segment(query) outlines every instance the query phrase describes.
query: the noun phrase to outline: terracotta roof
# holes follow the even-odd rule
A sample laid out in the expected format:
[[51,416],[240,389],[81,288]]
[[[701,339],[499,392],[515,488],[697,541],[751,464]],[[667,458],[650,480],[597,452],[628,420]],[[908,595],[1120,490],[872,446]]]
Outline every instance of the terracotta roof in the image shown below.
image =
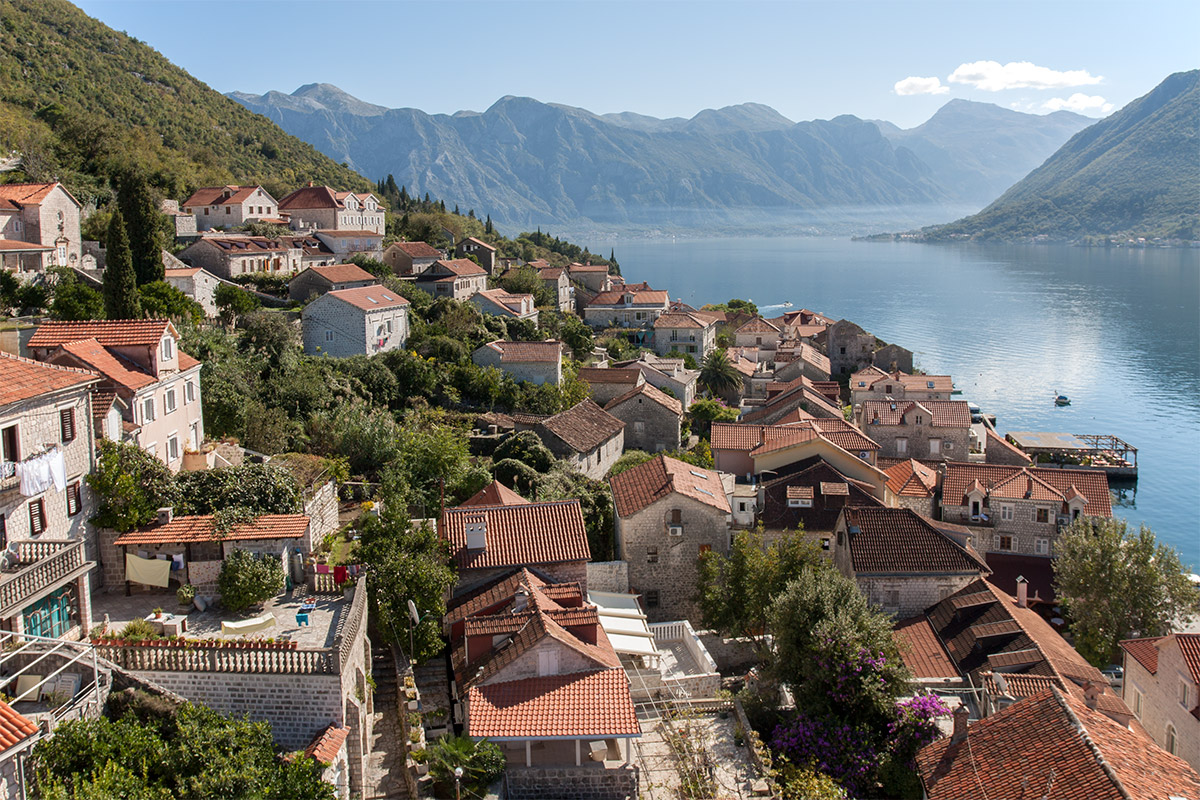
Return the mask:
[[[896,384],[904,387],[906,391],[931,392],[942,392],[948,394],[954,390],[952,376],[943,375],[908,374],[900,372],[888,373],[877,368],[871,368],[851,375],[850,390],[860,390],[866,388],[873,388],[878,384]],[[866,387],[861,387],[859,383],[866,383]]]
[[520,495],[502,484],[498,480],[494,480],[470,498],[462,503],[459,507],[488,506],[524,505],[530,502]]
[[750,334],[759,333],[771,335],[778,335],[781,329],[773,323],[760,317],[756,317],[751,319],[736,329],[735,334]]
[[585,600],[581,586],[577,582],[550,583],[534,569],[519,567],[470,591],[455,597],[448,604],[448,610],[443,620],[447,626],[481,614],[495,615],[512,608],[515,594],[521,586],[532,596],[537,593],[554,600],[560,605],[580,606]]
[[596,449],[623,430],[626,424],[606,412],[589,398],[564,411],[543,420],[539,423],[541,427],[553,434],[575,451],[581,453],[587,453]]
[[0,701],[0,752],[7,751],[37,733],[38,728],[36,724],[16,711],[4,701]]
[[[801,526],[808,533],[832,533],[835,529],[842,510],[848,506],[883,506],[870,492],[873,487],[846,477],[817,454],[786,467],[783,474],[763,482],[764,503],[758,517],[770,531],[795,530]],[[825,495],[819,492],[822,483],[840,483],[848,488],[848,496]],[[794,499],[813,499],[812,507],[788,506],[789,494]]]
[[926,617],[919,615],[896,623],[893,636],[900,648],[903,662],[916,679],[958,678],[958,672],[942,645]]
[[[1036,478],[1037,491],[1045,493],[1045,487],[1050,487],[1063,495],[1074,485],[1087,499],[1086,513],[1090,516],[1110,517],[1112,513],[1107,478],[1103,471],[1095,470],[1043,468],[948,462],[943,480],[943,497],[946,505],[964,505],[963,499],[972,483],[976,481],[986,491],[1003,482],[1006,486],[1010,496],[1024,497],[1024,490],[1030,489],[1028,478]],[[1024,485],[1019,482],[1022,477],[1027,479]]]
[[10,184],[0,185],[0,199],[19,205],[37,205],[44,201],[58,184],[57,182],[38,184]]
[[302,537],[309,528],[309,517],[301,514],[281,514],[277,515],[261,515],[250,521],[235,525],[230,530],[219,536],[214,531],[214,516],[202,515],[177,517],[168,523],[145,528],[123,534],[114,541],[115,545],[138,544],[152,544],[265,539],[293,539]]
[[932,425],[936,427],[946,427],[969,428],[971,423],[969,407],[965,401],[931,400],[911,401],[904,400],[895,401],[868,400],[861,404],[863,425],[885,425],[894,426],[914,424],[914,417],[928,415]]
[[607,273],[609,268],[605,265],[593,265],[589,264],[585,265],[576,263],[572,263],[568,267],[569,272],[600,272]]
[[0,239],[0,251],[19,252],[50,251],[54,249],[52,246],[46,246],[15,240]]
[[672,413],[681,416],[683,412],[682,403],[677,399],[669,396],[649,383],[642,383],[612,400],[605,405],[606,410],[613,409],[636,398],[644,398],[658,405]]
[[620,668],[621,663],[599,622],[598,615],[591,631],[595,637],[595,645],[571,632],[555,621],[550,614],[535,608],[523,626],[511,636],[511,642],[503,648],[495,648],[478,658],[467,661],[465,643],[460,641],[452,655],[452,665],[461,687],[484,684],[495,678],[502,678],[504,669],[540,643],[548,638],[569,649],[591,662],[592,668]]
[[28,348],[52,348],[70,342],[93,338],[105,347],[149,346],[157,347],[164,334],[169,331],[178,339],[178,333],[169,320],[159,319],[140,320],[105,320],[76,322],[48,321],[41,324],[28,342]]
[[661,328],[668,329],[704,329],[714,324],[712,320],[700,317],[699,312],[670,311],[659,316],[654,322],[653,327],[657,329]]
[[250,255],[257,255],[283,251],[294,245],[288,240],[283,238],[278,239],[256,236],[204,236],[198,243],[211,245],[233,256]]
[[1192,633],[1176,633],[1171,635],[1178,644],[1185,663],[1188,667],[1194,683],[1200,685],[1200,634]]
[[371,273],[354,264],[347,263],[325,266],[313,266],[306,269],[293,278],[289,283],[298,279],[307,272],[311,272],[332,284],[367,281],[376,282],[377,278]]
[[[589,561],[590,553],[579,499],[508,506],[477,506],[445,510],[442,515],[440,534],[450,545],[452,557],[460,570],[532,565],[570,561]],[[484,550],[471,550],[467,548],[466,524],[482,520],[486,526]]]
[[201,271],[201,267],[192,267],[188,268],[164,269],[165,278],[181,278],[190,277]]
[[[769,398],[765,405],[748,412],[743,417],[743,421],[749,423],[772,419],[775,414],[781,416],[806,403],[810,412],[814,409],[823,411],[823,417],[842,419],[842,410],[820,391],[818,384],[803,375],[788,383],[781,391]],[[831,384],[836,387],[836,381]]]
[[633,368],[607,368],[583,367],[578,370],[578,378],[588,383],[608,383],[635,385],[642,379],[640,370]]
[[849,452],[876,451],[880,449],[879,445],[844,420],[833,418],[812,418],[793,423],[770,425],[759,425],[744,423],[713,423],[711,434],[711,445],[713,449],[742,451],[757,455],[784,449],[812,440],[819,435]]
[[[1020,673],[997,672],[983,674],[983,683],[993,696],[1007,696],[1018,700],[1027,698],[1054,687],[1067,693],[1081,702],[1086,702],[1086,693],[1083,687],[1071,681],[1053,677]],[[1096,698],[1096,710],[1106,714],[1128,719],[1132,716],[1128,707],[1121,698],[1101,686],[1101,692]]]
[[[252,196],[261,187],[257,186],[234,186],[201,187],[179,205],[183,207],[241,204]],[[226,190],[230,192],[230,196],[225,197]]]
[[55,359],[58,353],[66,353],[98,372],[113,383],[133,392],[157,382],[157,378],[142,369],[139,365],[112,353],[93,338],[64,343],[50,356]]
[[327,186],[305,186],[292,192],[280,200],[278,204],[280,211],[295,209],[338,208],[344,207],[334,190]]
[[350,727],[342,727],[332,722],[322,733],[318,735],[306,749],[305,754],[321,764],[332,764],[336,759],[350,731]]
[[932,496],[937,487],[937,475],[936,471],[912,459],[907,459],[884,470],[888,477],[887,487],[895,494],[899,496],[926,497]]
[[668,292],[659,290],[645,289],[634,289],[630,287],[623,287],[597,294],[587,305],[588,308],[609,306],[614,307],[625,307],[624,295],[632,294],[632,305],[639,305],[659,307],[665,307],[669,301]]
[[468,692],[469,729],[471,736],[495,739],[565,737],[587,739],[640,735],[640,725],[630,696],[628,679],[621,668],[591,672],[539,677],[472,687]]
[[553,363],[560,360],[562,352],[562,343],[555,340],[540,342],[513,342],[496,340],[485,345],[501,354],[501,364],[524,363]]
[[849,544],[853,569],[856,573],[957,573],[965,572],[984,573],[989,571],[982,558],[966,549],[934,527],[912,510],[905,508],[886,508],[852,507],[845,510],[845,522],[850,531]]
[[388,248],[395,247],[403,252],[411,258],[440,258],[443,253],[424,242],[402,242],[398,241],[391,244]]
[[376,285],[331,291],[324,296],[336,299],[368,312],[400,307],[409,305],[409,301],[390,289]]
[[1200,777],[1185,761],[1162,750],[1142,732],[1124,727],[1067,693],[1053,687],[970,725],[966,740],[956,743],[944,738],[925,747],[917,755],[917,767],[929,800],[987,797],[996,798],[1052,797],[1067,800],[1166,800],[1172,797],[1200,797]]
[[462,245],[469,242],[493,252],[497,250],[497,248],[475,237],[468,237],[458,244]]
[[116,392],[106,391],[92,391],[92,406],[93,428],[98,437],[103,429],[103,419],[111,409],[117,396]]
[[438,259],[430,268],[436,275],[438,271],[443,270],[459,277],[466,277],[482,275],[486,275],[487,271],[479,265],[469,259],[462,258],[460,259]]
[[985,425],[986,449],[997,447],[1003,448],[1012,454],[1023,459],[1026,464],[1031,463],[1032,459],[1025,453],[1005,438],[1001,436],[989,426]]
[[92,371],[50,364],[22,358],[0,351],[0,407],[71,387],[81,387],[97,382],[100,377]]
[[672,493],[676,493],[707,505],[726,515],[731,511],[719,473],[691,465],[661,454],[652,459],[611,478],[609,482],[613,492],[616,512],[622,518],[630,516]]

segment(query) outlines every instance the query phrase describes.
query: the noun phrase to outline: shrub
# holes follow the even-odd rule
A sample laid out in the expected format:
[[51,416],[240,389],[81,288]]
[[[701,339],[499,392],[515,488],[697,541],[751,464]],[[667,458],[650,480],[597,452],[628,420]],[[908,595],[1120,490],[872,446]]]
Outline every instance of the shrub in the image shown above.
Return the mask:
[[428,746],[426,752],[431,775],[438,786],[454,790],[454,767],[462,767],[464,773],[461,781],[464,794],[482,795],[488,786],[503,774],[505,767],[505,758],[498,745],[486,740],[476,741],[467,736],[439,738]]
[[224,560],[218,578],[218,588],[223,605],[235,612],[240,612],[279,593],[284,587],[284,574],[279,559],[271,557],[259,557],[242,550],[235,550]]
[[140,618],[136,618],[127,623],[117,636],[119,638],[135,642],[146,640],[161,638],[151,623],[144,619]]

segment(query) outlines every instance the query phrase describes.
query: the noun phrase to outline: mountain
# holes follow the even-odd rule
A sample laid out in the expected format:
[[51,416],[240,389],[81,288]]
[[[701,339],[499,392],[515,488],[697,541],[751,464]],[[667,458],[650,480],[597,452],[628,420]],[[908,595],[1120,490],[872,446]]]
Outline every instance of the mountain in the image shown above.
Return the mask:
[[1017,239],[1035,237],[1066,239],[1124,234],[1193,239],[1200,237],[1200,70],[1172,74],[1148,94],[1133,101],[1119,111],[1076,134],[1039,167],[976,215],[924,231],[927,238]]
[[[991,107],[974,104],[923,132],[891,130],[853,116],[795,123],[766,106],[751,103],[702,111],[690,119],[661,119],[633,113],[605,114],[518,97],[503,97],[486,111],[434,116],[412,108],[380,110],[328,85],[309,85],[289,95],[233,93],[229,96],[367,176],[391,176],[416,196],[428,192],[464,207],[488,210],[497,224],[510,227],[557,224],[616,226],[783,229],[791,225],[826,230],[840,222],[868,226],[882,217],[921,219],[920,225],[978,208],[1046,157],[1074,131],[1062,131],[1063,120],[1003,111],[997,123]],[[970,151],[972,110],[986,119],[975,127],[980,150],[1003,138],[995,129],[1013,128],[1012,145],[993,160],[978,152],[961,166],[949,162]],[[930,154],[922,158],[904,137]]]
[[1091,118],[1065,111],[1042,115],[1021,113],[991,104],[954,99],[942,106],[929,120],[914,129],[902,130],[887,122],[875,122],[889,142],[907,147],[930,167],[933,179],[943,185],[956,187],[963,196],[984,201],[996,197],[1038,166],[1073,135],[1094,122]]
[[[0,3],[0,149],[21,153],[22,165],[8,176],[12,179],[60,179],[86,201],[107,194],[112,176],[131,165],[145,170],[159,190],[179,198],[197,185],[260,182],[272,192],[288,191],[307,179],[349,189],[369,189],[372,183],[187,74],[150,47],[91,18],[65,0],[5,0]],[[369,111],[349,97],[338,107],[334,96],[317,93],[312,102],[361,114]]]

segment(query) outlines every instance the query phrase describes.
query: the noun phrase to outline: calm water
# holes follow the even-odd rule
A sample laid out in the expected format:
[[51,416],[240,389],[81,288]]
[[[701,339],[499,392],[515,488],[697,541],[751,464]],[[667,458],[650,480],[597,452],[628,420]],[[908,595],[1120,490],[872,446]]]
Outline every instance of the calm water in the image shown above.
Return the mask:
[[[825,238],[765,238],[759,239],[604,241],[589,243],[595,253],[614,248],[627,280],[648,282],[694,305],[740,297],[752,299],[769,315],[780,311],[769,306],[787,301],[838,318],[847,317],[884,339],[912,349],[920,367],[931,374],[951,374],[964,396],[997,416],[998,429],[1115,434],[1138,448],[1140,479],[1135,488],[1114,497],[1114,513],[1135,524],[1144,522],[1194,567],[1200,567],[1200,250],[1110,250],[1048,246],[955,246],[857,242]],[[1072,406],[1057,409],[1051,400],[1059,392],[1071,396]]]

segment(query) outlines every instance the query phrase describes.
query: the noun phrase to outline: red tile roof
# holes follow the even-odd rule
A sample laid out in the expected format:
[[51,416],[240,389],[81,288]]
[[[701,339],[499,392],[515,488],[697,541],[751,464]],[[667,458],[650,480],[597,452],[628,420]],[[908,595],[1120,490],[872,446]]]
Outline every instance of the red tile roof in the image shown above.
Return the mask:
[[[590,560],[590,552],[579,499],[509,506],[471,507],[445,510],[442,517],[439,535],[449,543],[452,557],[459,569],[485,569]],[[482,550],[467,549],[466,524],[481,519],[486,525],[486,547]]]
[[467,277],[483,275],[487,275],[487,271],[477,264],[469,259],[462,258],[460,259],[438,259],[430,268],[430,272],[435,275],[444,271],[459,277]]
[[587,272],[598,272],[607,273],[609,268],[604,265],[593,265],[589,264],[585,265],[576,263],[572,263],[568,267],[569,272],[578,272],[582,273]]
[[909,508],[851,507],[844,511],[846,525],[850,531],[849,544],[853,569],[857,573],[988,573],[988,569],[982,557],[958,544]]
[[900,647],[903,662],[916,679],[958,678],[958,672],[939,640],[926,617],[920,615],[897,622],[892,636]]
[[411,258],[441,258],[442,252],[424,242],[398,242],[392,243],[389,247],[395,247],[403,252]]
[[58,184],[58,182],[39,184],[10,184],[0,185],[0,199],[19,205],[37,205],[44,201]]
[[711,435],[711,447],[715,450],[736,450],[758,455],[784,449],[809,441],[819,436],[828,440],[847,452],[876,451],[880,449],[879,445],[844,420],[832,418],[812,418],[784,424],[762,425],[743,423],[713,423]]
[[628,287],[623,287],[597,294],[587,305],[588,308],[599,307],[625,307],[624,295],[628,294],[632,295],[632,305],[638,305],[660,307],[665,307],[669,301],[668,292],[659,290],[645,289],[639,290]]
[[699,312],[670,311],[659,316],[654,322],[653,327],[657,329],[704,329],[714,324],[713,320],[702,317]]
[[325,296],[344,302],[364,311],[376,311],[402,307],[409,305],[409,301],[390,289],[378,285],[345,289],[328,292]]
[[489,251],[497,251],[496,247],[474,237],[468,237],[458,244],[460,245],[470,243],[484,248]]
[[0,752],[9,750],[37,733],[38,728],[36,724],[16,711],[4,701],[0,701]]
[[1183,659],[1189,670],[1194,683],[1200,684],[1200,634],[1192,633],[1176,633],[1172,635],[1180,649]]
[[638,383],[641,378],[641,371],[634,368],[607,368],[583,367],[578,370],[578,378],[588,383],[621,384],[633,385]]
[[682,403],[677,399],[667,395],[659,389],[648,383],[643,383],[608,402],[605,406],[605,410],[610,410],[632,400],[644,398],[681,417],[683,412]]
[[0,251],[19,252],[52,251],[54,247],[41,245],[15,240],[0,240]]
[[368,281],[369,282],[377,282],[376,276],[354,264],[347,263],[325,266],[311,266],[292,279],[294,281],[306,272],[312,272],[332,284]]
[[924,497],[931,497],[937,487],[937,472],[929,467],[911,459],[906,459],[884,470],[888,477],[887,487],[895,494],[899,496]]
[[[896,384],[904,387],[906,391],[952,393],[953,387],[952,376],[940,375],[910,374],[900,372],[879,374],[875,372],[862,371],[851,376],[850,389],[875,388],[877,384]],[[866,382],[866,387],[859,387],[859,382]]]
[[521,505],[529,504],[529,501],[511,489],[505,486],[496,479],[463,503],[458,507]]
[[66,343],[51,355],[50,358],[59,358],[58,353],[65,353],[84,363],[90,368],[102,374],[113,383],[133,392],[157,382],[157,378],[143,370],[140,366],[113,354],[93,338]]
[[672,493],[676,493],[707,505],[722,513],[731,512],[719,473],[691,465],[661,454],[654,458],[609,479],[613,494],[617,515],[624,518],[632,515]]
[[606,412],[589,398],[584,400],[567,410],[542,420],[538,426],[548,431],[578,453],[589,453],[619,434],[625,428],[625,423]]
[[[229,205],[242,203],[253,195],[260,186],[231,186],[201,187],[179,205],[184,208],[196,206]],[[230,196],[224,196],[228,190]]]
[[70,342],[93,338],[105,347],[151,346],[156,348],[164,334],[169,331],[178,339],[178,333],[170,321],[162,319],[140,320],[107,320],[76,322],[48,321],[41,324],[28,342],[28,348],[52,348]]
[[[973,481],[977,481],[985,491],[1003,482],[1008,488],[1009,496],[1024,497],[1024,491],[1029,489],[1028,478],[1036,478],[1038,491],[1045,492],[1044,486],[1050,486],[1064,497],[1073,484],[1087,499],[1086,512],[1089,516],[1111,517],[1112,513],[1107,478],[1104,472],[1099,470],[1039,468],[950,462],[946,466],[943,482],[943,498],[946,505],[965,505],[965,496]],[[1027,478],[1023,487],[1019,478]]]
[[501,364],[523,363],[555,363],[561,359],[562,351],[562,343],[555,340],[540,342],[513,342],[497,340],[484,345],[502,354],[500,360]]
[[214,530],[214,515],[200,515],[177,517],[168,523],[149,527],[123,534],[114,541],[115,545],[140,544],[151,544],[268,539],[293,539],[303,537],[309,526],[309,517],[298,514],[281,514],[277,515],[262,515],[250,521],[233,526],[230,530],[218,536]]
[[909,401],[903,400],[895,401],[868,400],[862,403],[862,419],[865,425],[876,425],[897,426],[914,424],[914,417],[928,415],[932,425],[938,427],[969,428],[971,423],[969,407],[965,401],[931,400]]
[[344,203],[339,200],[334,190],[327,186],[305,186],[292,192],[280,200],[278,204],[280,211],[295,209],[344,208]]
[[548,676],[472,687],[468,692],[469,732],[471,736],[495,739],[560,737],[586,739],[597,739],[640,735],[640,725],[630,696],[628,679],[621,668],[593,672]]
[[923,748],[917,755],[917,768],[929,800],[1051,797],[1066,800],[1166,800],[1170,797],[1200,797],[1200,776],[1181,759],[1162,750],[1143,733],[1123,727],[1069,694],[1053,687],[970,725],[965,741],[954,743],[944,738]]
[[205,236],[198,242],[213,246],[231,255],[259,255],[263,253],[269,253],[280,252],[293,246],[290,240],[282,238],[278,239],[256,236]]
[[752,334],[759,333],[771,335],[778,335],[780,331],[780,327],[767,320],[760,317],[756,317],[751,319],[736,330],[734,334]]
[[350,727],[341,727],[332,722],[322,733],[318,735],[306,749],[305,754],[321,764],[332,764],[336,759],[350,731]]
[[64,389],[89,385],[99,381],[99,376],[92,371],[44,363],[22,358],[0,351],[0,407]]
[[186,268],[165,269],[164,272],[166,278],[180,278],[191,277],[203,269],[199,267],[184,267]]

